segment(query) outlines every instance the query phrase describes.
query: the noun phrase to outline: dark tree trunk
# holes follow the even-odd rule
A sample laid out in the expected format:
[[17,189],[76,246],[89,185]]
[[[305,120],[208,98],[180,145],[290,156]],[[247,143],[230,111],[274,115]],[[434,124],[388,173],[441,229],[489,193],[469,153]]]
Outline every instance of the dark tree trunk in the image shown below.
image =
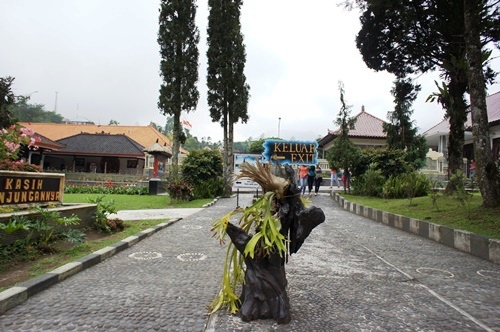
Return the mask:
[[[448,154],[447,158],[448,164],[448,179],[462,169],[463,165],[463,153],[464,137],[465,123],[467,118],[466,107],[466,103],[464,99],[464,95],[466,91],[467,85],[466,72],[461,72],[460,74],[456,72],[456,76],[451,77],[449,85],[450,102],[446,111],[450,124],[450,128],[448,146]],[[447,186],[446,191],[449,194],[453,193],[456,189],[453,181],[449,181]]]
[[[291,319],[289,311],[289,300],[286,291],[287,282],[285,274],[284,259],[276,253],[268,257],[257,259],[252,259],[248,256],[244,258],[246,267],[245,276],[245,281],[240,298],[241,303],[240,312],[242,320],[246,322],[259,319],[274,319],[281,324],[287,324]],[[227,233],[235,246],[242,255],[245,249],[246,244],[252,237],[239,227],[229,224],[227,229]]]
[[495,207],[500,205],[500,192],[497,177],[498,172],[493,159],[489,134],[489,127],[486,102],[486,92],[485,81],[482,68],[482,50],[480,36],[480,30],[481,20],[479,14],[481,0],[464,0],[465,16],[465,39],[467,51],[467,58],[469,66],[469,90],[471,102],[471,111],[474,153],[474,158],[476,162],[476,170],[478,186],[481,192],[484,207]]
[[180,112],[174,112],[174,119],[173,136],[174,138],[172,144],[172,165],[174,166],[172,171],[173,171],[174,176],[177,176],[179,170],[178,169],[178,156],[180,148],[180,141],[181,133],[182,129],[180,123]]
[[232,194],[232,188],[233,180],[232,182],[234,171],[234,118],[231,113],[228,117],[229,121],[228,126],[227,152],[227,178],[231,180],[226,182],[227,186],[225,190],[228,197]]
[[224,195],[228,197],[232,194],[232,178],[231,169],[229,163],[230,163],[229,158],[229,148],[230,150],[229,141],[229,117],[226,109],[223,113],[223,120],[222,118],[224,132],[223,141],[224,146],[223,149],[223,167],[224,189]]
[[[281,257],[276,249],[275,253],[268,256],[262,256],[255,255],[253,259],[249,255],[245,257],[246,270],[245,275],[245,281],[240,298],[241,302],[240,314],[243,321],[248,321],[260,319],[274,319],[280,324],[289,323],[291,318],[289,300],[286,290],[287,282],[285,270],[286,257]],[[296,253],[314,228],[323,222],[325,218],[323,211],[316,207],[305,208],[300,198],[300,191],[292,180],[286,192],[284,200],[278,203],[281,226],[280,232],[289,240],[289,250],[290,254]],[[242,255],[251,236],[240,228],[229,223],[227,233],[235,246]],[[286,172],[294,179],[293,169],[289,168]]]

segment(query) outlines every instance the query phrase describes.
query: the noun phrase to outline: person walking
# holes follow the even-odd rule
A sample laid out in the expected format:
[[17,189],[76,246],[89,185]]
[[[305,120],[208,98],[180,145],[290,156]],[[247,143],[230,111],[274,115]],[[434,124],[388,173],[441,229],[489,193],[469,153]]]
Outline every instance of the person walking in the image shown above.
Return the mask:
[[316,167],[315,185],[315,196],[317,196],[318,192],[323,180],[322,174],[322,170],[319,164]]
[[299,179],[299,184],[302,195],[303,196],[305,196],[305,194],[308,178],[308,169],[307,165],[301,165],[298,167]]
[[338,176],[337,169],[336,167],[332,167],[330,168],[331,174],[330,185],[330,189],[332,189],[334,184],[335,183],[336,183],[338,188],[340,188],[340,184]]
[[344,190],[345,192],[346,188],[350,194],[351,177],[351,174],[349,170],[348,169],[344,169],[341,180],[343,184]]
[[476,168],[476,162],[473,160],[471,160],[470,167],[470,177],[474,179],[475,178]]
[[310,198],[312,196],[312,192],[316,176],[316,169],[314,165],[310,165],[308,169],[308,178],[307,176],[308,192]]

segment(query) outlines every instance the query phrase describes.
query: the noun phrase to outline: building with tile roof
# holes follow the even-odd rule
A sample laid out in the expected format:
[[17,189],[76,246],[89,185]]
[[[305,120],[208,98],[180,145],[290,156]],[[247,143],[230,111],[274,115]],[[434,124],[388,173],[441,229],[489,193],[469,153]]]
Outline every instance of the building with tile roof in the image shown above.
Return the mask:
[[36,148],[32,148],[24,147],[21,151],[21,158],[31,164],[41,165],[43,170],[44,159],[47,153],[49,153],[53,151],[57,151],[64,147],[64,145],[48,138],[40,134],[35,132],[33,136],[36,140]]
[[[490,142],[492,149],[494,160],[499,160],[500,156],[500,91],[498,92],[487,96],[486,101],[489,126]],[[436,152],[444,154],[442,155],[446,158],[448,149],[449,121],[445,119],[440,122],[423,133],[427,140],[429,147]],[[469,112],[467,121],[465,125],[464,140],[464,158],[471,160],[474,159],[473,152],[473,140],[471,115]]]
[[[164,145],[172,147],[172,141],[166,136],[161,133],[151,125],[145,126],[108,125],[82,124],[33,123],[21,122],[20,125],[31,128],[36,132],[56,141],[60,139],[82,133],[95,134],[124,134],[143,146],[148,147],[152,145],[156,142],[163,146]],[[181,147],[181,153],[186,154],[189,152]]]
[[[145,126],[103,125],[76,123],[65,124],[47,123],[35,123],[21,122],[20,125],[31,128],[37,133],[46,137],[51,140],[61,143],[66,142],[66,139],[73,137],[71,140],[72,147],[70,148],[78,162],[77,171],[89,171],[88,162],[93,163],[92,170],[96,167],[98,172],[106,170],[100,166],[101,163],[89,158],[86,144],[79,144],[75,140],[85,139],[85,142],[95,144],[95,140],[109,143],[110,139],[102,138],[106,135],[111,136],[124,136],[139,146],[143,157],[135,156],[128,158],[129,153],[126,149],[122,151],[119,157],[117,155],[117,151],[109,157],[120,158],[120,173],[124,173],[129,174],[138,170],[133,167],[123,167],[124,160],[130,160],[137,159],[137,166],[143,170],[145,176],[152,172],[154,165],[154,156],[144,151],[156,143],[169,149],[171,154],[172,141],[151,125]],[[52,152],[48,153],[55,159],[45,161],[48,167],[60,170],[62,165],[64,169],[72,170],[72,162],[68,162],[65,157],[62,163],[61,156],[66,155],[69,150],[66,148],[59,152]],[[125,141],[121,138],[119,148],[127,148]],[[181,147],[180,161],[183,155],[185,155],[189,152]],[[106,172],[117,169],[116,167],[108,168],[107,167]],[[128,161],[125,163],[130,166],[136,164]],[[96,151],[95,158],[101,155]],[[87,159],[82,164],[81,158]],[[89,137],[94,135],[94,140]],[[78,153],[77,148],[82,150]]]
[[[376,147],[381,147],[385,145],[386,141],[386,135],[383,131],[383,127],[384,121],[366,112],[364,106],[362,106],[361,111],[354,117],[356,121],[354,129],[349,130],[349,139],[357,146],[361,148]],[[339,127],[338,129],[333,131],[329,130],[328,131],[327,135],[320,139],[318,142],[319,147],[322,147],[323,153],[322,158],[325,158],[327,150],[333,146],[333,141],[338,137],[341,130]]]
[[108,173],[133,174],[142,175],[145,163],[145,157],[142,146],[127,136],[122,134],[113,135],[111,134],[77,134],[57,141],[64,145],[60,150],[49,153],[45,158],[45,163],[50,167],[55,169],[85,172]]

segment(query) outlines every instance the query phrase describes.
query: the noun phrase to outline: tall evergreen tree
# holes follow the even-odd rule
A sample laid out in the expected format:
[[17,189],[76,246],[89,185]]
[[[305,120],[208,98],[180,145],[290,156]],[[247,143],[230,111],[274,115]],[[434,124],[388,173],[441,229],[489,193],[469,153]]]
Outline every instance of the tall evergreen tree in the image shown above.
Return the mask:
[[349,183],[350,179],[350,171],[352,166],[356,161],[359,154],[359,149],[353,144],[349,138],[349,131],[355,128],[356,118],[351,117],[351,106],[346,104],[345,97],[345,92],[343,83],[339,81],[339,88],[341,107],[336,119],[335,124],[339,126],[339,133],[333,142],[332,148],[327,151],[327,159],[331,167],[337,167],[338,164],[344,169],[344,177],[347,177],[347,180],[344,184],[344,192],[349,191],[350,193],[350,187]]
[[189,112],[196,108],[199,97],[197,86],[198,76],[198,61],[199,53],[197,45],[199,41],[199,31],[195,24],[196,9],[195,0],[161,0],[160,7],[158,42],[160,46],[161,61],[160,70],[163,81],[159,90],[160,94],[158,104],[160,111],[165,115],[170,115],[174,118],[173,125],[173,131],[172,162],[175,167],[173,171],[177,172],[178,155],[181,144],[185,142],[186,137],[182,129],[180,118],[182,111]]
[[208,66],[207,80],[208,94],[208,103],[211,117],[213,122],[220,122],[223,129],[223,172],[225,183],[225,194],[229,195],[232,190],[232,174],[234,173],[233,156],[234,152],[233,143],[234,124],[241,120],[245,124],[248,120],[247,106],[249,97],[249,86],[246,82],[244,71],[246,55],[240,21],[240,10],[243,0],[209,0],[209,13],[207,33],[208,48],[207,52]]
[[394,97],[395,106],[394,111],[388,113],[389,122],[383,124],[383,130],[387,135],[386,143],[389,149],[397,149],[406,151],[407,161],[413,164],[424,165],[427,151],[428,148],[424,137],[417,134],[417,129],[410,117],[413,112],[411,107],[417,96],[420,86],[418,85],[415,86],[410,79],[401,79],[395,80],[393,89],[390,91]]

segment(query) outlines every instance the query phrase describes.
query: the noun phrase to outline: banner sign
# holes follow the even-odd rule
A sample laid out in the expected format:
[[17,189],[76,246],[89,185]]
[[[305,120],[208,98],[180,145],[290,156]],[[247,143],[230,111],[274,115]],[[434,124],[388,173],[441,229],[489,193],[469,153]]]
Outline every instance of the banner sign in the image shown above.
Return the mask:
[[269,162],[283,164],[295,164],[316,165],[318,153],[317,150],[318,146],[318,142],[314,141],[296,141],[274,140],[266,140],[263,145],[265,149],[263,156]]
[[64,174],[48,173],[22,172],[0,171],[0,206],[5,205],[11,205],[41,203],[62,203],[64,188]]
[[[246,163],[255,166],[257,162],[264,163],[262,155],[256,154],[234,154],[234,174],[239,175],[241,171],[241,166]],[[260,189],[260,185],[252,180],[245,178],[240,178],[234,182],[233,186],[233,190],[238,188],[243,189]]]

